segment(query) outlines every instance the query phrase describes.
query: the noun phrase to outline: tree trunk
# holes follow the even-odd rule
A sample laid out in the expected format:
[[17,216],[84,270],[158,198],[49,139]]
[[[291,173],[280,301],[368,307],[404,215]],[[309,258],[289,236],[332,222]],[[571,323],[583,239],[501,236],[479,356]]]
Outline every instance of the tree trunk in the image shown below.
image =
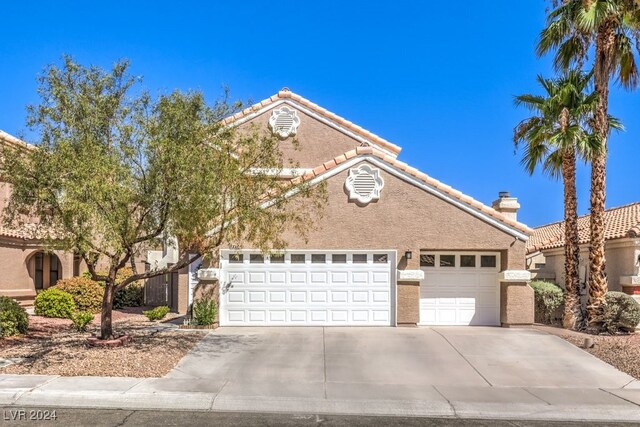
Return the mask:
[[564,150],[562,158],[562,170],[564,186],[565,242],[565,283],[563,327],[567,329],[577,330],[583,327],[584,316],[580,297],[579,278],[579,242],[577,218],[576,166],[576,157],[575,148]]
[[112,319],[113,297],[114,292],[115,280],[110,278],[105,284],[105,291],[103,297],[102,307],[101,314],[101,328],[100,339],[105,340],[113,339]]
[[601,328],[606,294],[608,290],[607,279],[605,273],[604,215],[606,194],[606,175],[607,139],[609,130],[608,111],[609,79],[613,68],[612,63],[614,45],[615,39],[614,22],[606,21],[600,26],[596,39],[596,53],[594,71],[595,89],[599,96],[595,114],[594,133],[600,140],[602,145],[600,153],[596,153],[592,161],[591,186],[591,194],[589,272],[589,296],[587,310],[589,326],[596,329]]

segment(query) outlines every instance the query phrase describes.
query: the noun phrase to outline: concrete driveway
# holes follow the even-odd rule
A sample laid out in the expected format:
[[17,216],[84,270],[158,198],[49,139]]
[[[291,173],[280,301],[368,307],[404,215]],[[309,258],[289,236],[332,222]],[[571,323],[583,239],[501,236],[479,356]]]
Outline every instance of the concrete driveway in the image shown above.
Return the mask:
[[532,329],[510,329],[483,327],[385,328],[234,328],[226,327],[206,336],[166,377],[193,387],[195,381],[218,392],[220,398],[237,396],[252,397],[330,399],[386,399],[413,400],[438,399],[461,392],[480,389],[479,398],[506,387],[519,387],[504,393],[522,393],[526,401],[534,398],[525,388],[621,388],[633,381],[631,377],[557,337]]

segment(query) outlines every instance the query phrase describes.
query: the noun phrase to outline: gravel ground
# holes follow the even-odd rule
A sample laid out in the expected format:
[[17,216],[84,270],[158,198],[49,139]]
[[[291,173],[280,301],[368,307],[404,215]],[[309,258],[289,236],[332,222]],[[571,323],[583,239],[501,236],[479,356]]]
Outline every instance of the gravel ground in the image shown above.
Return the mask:
[[584,339],[588,337],[593,338],[594,346],[585,350],[593,355],[617,368],[617,369],[630,375],[637,379],[640,379],[640,334],[635,333],[624,335],[594,335],[567,330],[557,327],[542,325],[535,325],[534,328],[556,335],[577,346],[584,349]]
[[0,339],[0,358],[24,358],[23,361],[0,369],[0,374],[38,374],[72,376],[160,377],[168,373],[185,354],[204,336],[205,332],[199,332],[160,328],[149,328],[155,324],[141,314],[142,308],[113,311],[114,329],[116,334],[125,332],[132,336],[133,341],[128,346],[113,348],[98,348],[88,346],[86,338],[99,329],[100,319],[97,315],[87,333],[79,333],[72,329],[70,320],[45,318],[38,316],[30,316],[29,333],[23,336]]

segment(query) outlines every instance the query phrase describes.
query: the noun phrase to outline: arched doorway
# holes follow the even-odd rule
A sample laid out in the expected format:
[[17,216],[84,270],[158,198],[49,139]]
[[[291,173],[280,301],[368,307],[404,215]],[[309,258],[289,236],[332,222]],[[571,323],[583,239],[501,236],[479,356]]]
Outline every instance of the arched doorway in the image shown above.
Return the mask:
[[36,291],[45,289],[56,284],[56,283],[62,276],[62,266],[58,257],[54,253],[38,252],[32,256],[29,268],[33,273],[34,286]]

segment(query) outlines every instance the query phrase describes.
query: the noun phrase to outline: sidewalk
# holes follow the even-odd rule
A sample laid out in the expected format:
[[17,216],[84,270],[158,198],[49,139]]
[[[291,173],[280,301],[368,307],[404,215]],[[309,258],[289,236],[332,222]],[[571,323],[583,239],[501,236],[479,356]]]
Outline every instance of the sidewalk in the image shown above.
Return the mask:
[[[0,405],[19,407],[50,407],[208,411],[277,412],[309,414],[379,415],[537,420],[640,421],[640,382],[636,381],[617,389],[579,388],[553,388],[433,386],[398,390],[398,396],[406,396],[402,399],[389,399],[389,390],[379,393],[386,398],[375,399],[376,391],[370,384],[344,383],[326,383],[324,392],[314,396],[309,393],[300,393],[306,397],[291,397],[291,390],[296,384],[285,386],[280,396],[261,396],[259,391],[236,387],[229,381],[164,378],[127,378],[0,375]],[[352,399],[358,395],[367,396],[360,399]]]

